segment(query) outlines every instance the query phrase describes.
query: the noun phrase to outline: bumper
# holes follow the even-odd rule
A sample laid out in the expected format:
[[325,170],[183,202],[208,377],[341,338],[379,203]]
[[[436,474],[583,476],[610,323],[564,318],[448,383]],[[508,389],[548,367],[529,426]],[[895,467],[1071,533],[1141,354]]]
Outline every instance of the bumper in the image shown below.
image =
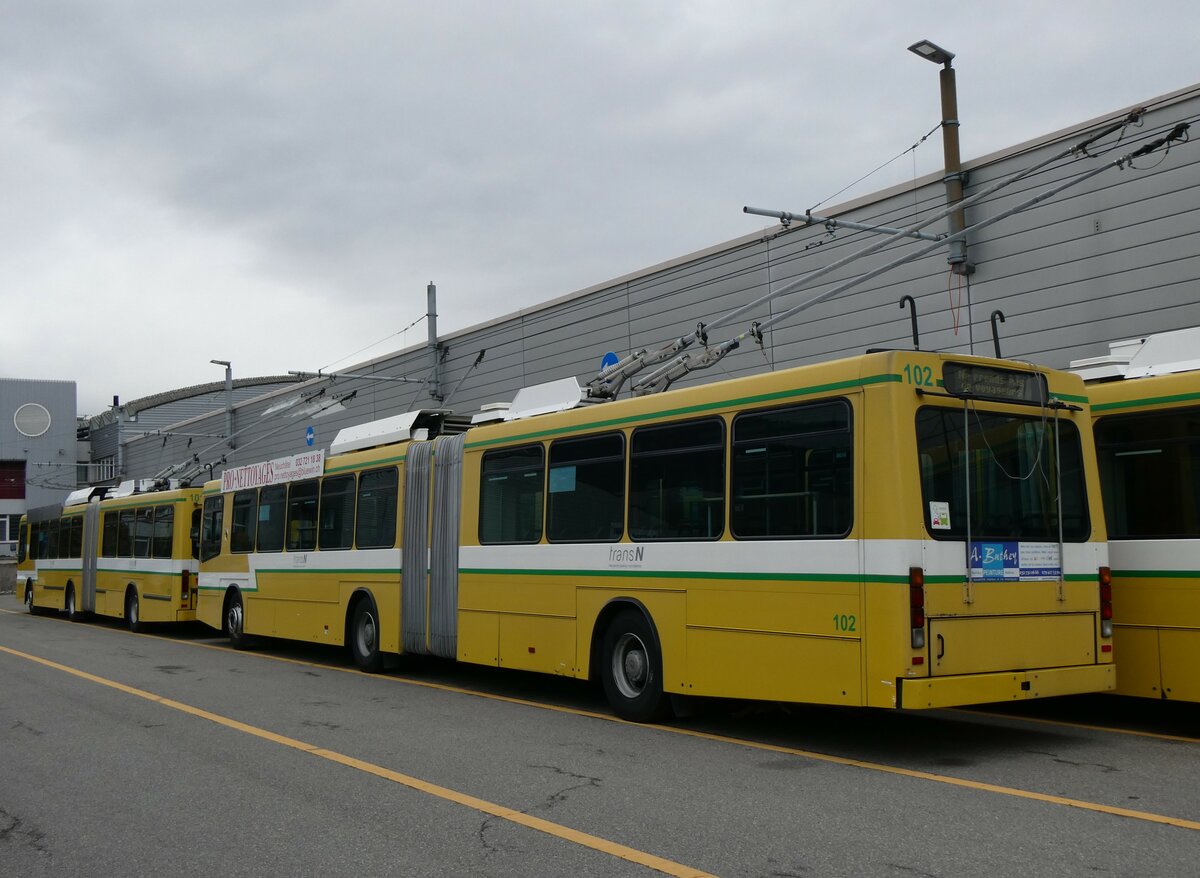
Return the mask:
[[1105,664],[1021,671],[926,678],[900,678],[897,682],[897,707],[904,709],[927,709],[996,702],[1015,701],[1063,695],[1108,691],[1116,688],[1116,666]]

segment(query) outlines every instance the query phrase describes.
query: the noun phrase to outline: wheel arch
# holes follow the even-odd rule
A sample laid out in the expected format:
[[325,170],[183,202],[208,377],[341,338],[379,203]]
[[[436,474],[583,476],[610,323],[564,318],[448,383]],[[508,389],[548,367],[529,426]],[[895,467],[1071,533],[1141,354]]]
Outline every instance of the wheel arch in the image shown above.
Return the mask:
[[[223,634],[228,634],[228,615],[230,603],[232,599],[235,595],[241,598],[241,590],[236,584],[232,584],[227,587],[223,598],[221,614],[221,630]],[[245,603],[243,598],[243,619],[245,611]]]
[[601,665],[604,636],[606,630],[616,616],[625,610],[634,610],[642,615],[650,631],[654,646],[662,661],[663,649],[657,626],[651,613],[639,599],[629,596],[621,596],[610,599],[599,612],[592,630],[589,653],[588,680],[592,682],[599,682],[598,669]]
[[364,586],[358,586],[351,594],[347,601],[343,624],[343,644],[350,644],[352,633],[351,628],[356,610],[360,603],[364,601],[368,602],[375,615],[376,624],[379,625],[379,615],[378,604],[372,591]]

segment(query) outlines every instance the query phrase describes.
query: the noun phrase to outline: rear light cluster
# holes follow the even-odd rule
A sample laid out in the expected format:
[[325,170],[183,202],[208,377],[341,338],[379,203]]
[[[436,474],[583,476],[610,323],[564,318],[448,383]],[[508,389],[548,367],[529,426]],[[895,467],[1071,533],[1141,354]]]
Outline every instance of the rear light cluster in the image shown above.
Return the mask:
[[190,582],[191,577],[190,570],[186,569],[182,571],[182,577],[181,598],[182,604],[186,606],[189,602]]
[[1111,570],[1106,566],[1101,566],[1099,570],[1099,587],[1101,630],[1101,636],[1107,638],[1112,637],[1113,625]]
[[924,576],[923,569],[919,567],[911,567],[909,575],[911,645],[913,649],[921,649],[925,647],[925,611]]

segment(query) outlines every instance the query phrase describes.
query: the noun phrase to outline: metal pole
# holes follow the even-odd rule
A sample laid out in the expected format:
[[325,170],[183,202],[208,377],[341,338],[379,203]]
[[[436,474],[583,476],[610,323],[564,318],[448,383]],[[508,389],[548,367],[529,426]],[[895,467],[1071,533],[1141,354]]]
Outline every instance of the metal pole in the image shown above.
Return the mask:
[[[947,60],[939,75],[942,111],[942,127],[945,168],[944,179],[947,207],[957,206],[964,198],[964,175],[961,166],[955,71]],[[966,237],[951,239],[948,261],[954,274],[966,275],[972,273],[974,267],[968,262]],[[966,227],[964,210],[960,207],[949,216],[949,229],[951,236],[960,233]]]
[[428,382],[428,388],[430,396],[437,401],[442,402],[441,385],[440,353],[438,343],[436,297],[436,287],[431,281],[427,287],[427,313],[428,335],[428,348],[431,360],[431,373]]

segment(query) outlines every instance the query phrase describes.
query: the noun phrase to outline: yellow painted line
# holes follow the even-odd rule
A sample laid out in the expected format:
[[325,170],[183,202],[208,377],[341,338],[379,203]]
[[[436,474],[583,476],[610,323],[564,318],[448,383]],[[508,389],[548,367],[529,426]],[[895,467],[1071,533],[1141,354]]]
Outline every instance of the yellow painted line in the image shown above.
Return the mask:
[[946,711],[962,714],[1042,724],[1118,734],[1191,744],[1200,744],[1200,738],[1165,734],[1134,729],[1130,729],[1046,718],[991,712],[966,708],[953,708]]
[[546,820],[362,760],[282,735],[75,668],[0,645],[0,651],[74,676],[240,732],[315,756],[493,816],[608,855],[632,862],[661,873],[680,878],[716,878],[709,873]]
[[[668,725],[630,723],[610,714],[573,708],[401,677],[367,674],[356,669],[258,653],[243,653],[269,660],[349,674],[524,706],[642,728],[648,728],[680,735],[759,750],[796,756],[812,760],[961,787],[981,791],[1194,830],[1200,830],[1200,821],[1190,820],[982,782],[796,748],[771,744]],[[229,647],[192,641],[182,641],[156,635],[141,634],[149,637],[227,652],[235,651]]]

